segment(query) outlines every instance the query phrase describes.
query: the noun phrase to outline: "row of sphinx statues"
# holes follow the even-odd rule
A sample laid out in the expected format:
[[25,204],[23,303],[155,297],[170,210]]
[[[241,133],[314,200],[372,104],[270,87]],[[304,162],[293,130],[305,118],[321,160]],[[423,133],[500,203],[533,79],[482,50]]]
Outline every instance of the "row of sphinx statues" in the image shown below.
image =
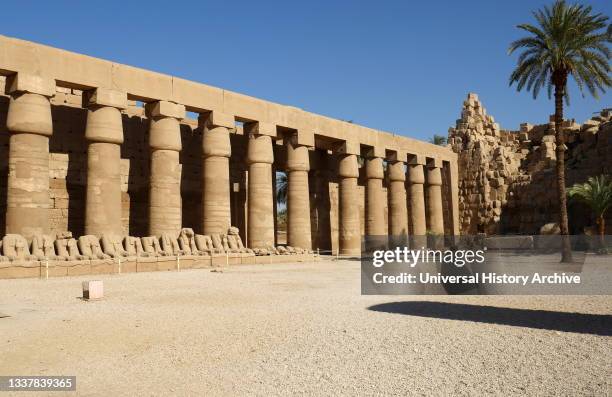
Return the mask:
[[226,234],[198,235],[190,228],[183,228],[177,237],[166,233],[160,236],[136,237],[103,234],[100,238],[94,235],[85,235],[75,239],[70,232],[61,232],[54,238],[49,235],[35,235],[30,243],[22,236],[18,234],[8,234],[3,237],[0,243],[1,254],[0,261],[4,262],[8,261],[79,260],[89,260],[146,257],[234,255],[235,256],[276,255],[305,254],[310,252],[303,249],[284,246],[251,249],[245,247],[239,234],[238,228],[231,226]]

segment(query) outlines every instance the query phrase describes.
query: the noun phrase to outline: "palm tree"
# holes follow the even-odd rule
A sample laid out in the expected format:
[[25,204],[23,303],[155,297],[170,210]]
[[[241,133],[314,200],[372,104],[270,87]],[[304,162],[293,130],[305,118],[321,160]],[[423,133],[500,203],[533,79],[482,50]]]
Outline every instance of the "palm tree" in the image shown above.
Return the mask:
[[601,248],[603,248],[605,229],[605,213],[612,205],[612,180],[606,175],[601,175],[597,177],[590,177],[585,184],[576,184],[569,188],[567,192],[569,198],[582,202],[589,206],[596,218],[596,222],[598,227],[598,233],[600,237]]
[[447,143],[447,137],[446,137],[442,135],[435,134],[429,139],[429,143],[435,144],[436,145],[445,146]]
[[278,203],[286,204],[287,200],[288,180],[286,173],[277,173],[276,180],[276,199]]
[[[519,56],[516,69],[511,73],[509,85],[516,83],[517,92],[525,88],[531,91],[535,99],[542,88],[546,86],[550,98],[554,87],[555,110],[556,160],[557,189],[560,211],[559,222],[562,236],[569,236],[565,183],[564,154],[566,148],[561,130],[561,124],[563,120],[563,98],[569,103],[569,94],[567,88],[568,77],[573,77],[583,95],[585,87],[591,95],[598,99],[598,91],[604,93],[612,84],[610,76],[610,53],[609,44],[611,40],[610,34],[606,32],[608,17],[599,13],[593,15],[591,7],[580,5],[568,5],[562,0],[558,0],[550,7],[546,7],[533,13],[538,25],[524,24],[518,25],[519,29],[526,31],[529,35],[511,43],[508,51],[510,55],[518,50],[522,51]],[[562,262],[571,262],[571,249],[568,237],[564,237]]]

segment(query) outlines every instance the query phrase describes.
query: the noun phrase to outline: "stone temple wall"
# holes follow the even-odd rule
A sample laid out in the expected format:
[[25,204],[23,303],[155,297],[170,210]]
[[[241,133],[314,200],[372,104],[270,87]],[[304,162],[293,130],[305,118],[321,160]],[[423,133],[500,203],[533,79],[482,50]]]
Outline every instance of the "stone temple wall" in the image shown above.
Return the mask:
[[[476,94],[469,94],[463,105],[461,117],[449,131],[449,144],[458,155],[459,177],[459,220],[462,233],[475,233],[482,232],[490,234],[505,233],[538,234],[542,225],[558,221],[558,206],[556,196],[556,179],[555,166],[556,162],[554,124],[551,119],[549,123],[540,125],[522,124],[519,131],[503,131],[486,111]],[[566,154],[566,186],[584,182],[591,176],[612,173],[612,111],[604,110],[581,125],[572,120],[564,120],[563,127],[567,149]],[[580,204],[569,202],[570,221],[571,233],[580,233],[594,224],[589,210]]]

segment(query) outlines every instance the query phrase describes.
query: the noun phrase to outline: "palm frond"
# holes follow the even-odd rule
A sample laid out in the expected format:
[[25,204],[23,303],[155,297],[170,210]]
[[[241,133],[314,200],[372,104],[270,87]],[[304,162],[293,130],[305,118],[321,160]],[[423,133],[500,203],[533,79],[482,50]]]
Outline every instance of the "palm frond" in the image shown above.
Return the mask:
[[277,203],[281,203],[285,204],[287,202],[288,186],[288,178],[286,173],[277,173],[276,184],[276,199]]
[[598,217],[603,216],[608,209],[612,206],[612,180],[606,175],[600,175],[600,176],[588,178],[587,182],[582,184],[575,184],[567,190],[568,197],[576,201],[583,202],[591,208],[595,216]]
[[[550,6],[546,6],[532,13],[537,24],[521,24],[516,27],[529,34],[512,42],[508,50],[509,54],[518,53],[517,66],[510,75],[509,86],[516,84],[517,91],[525,90],[532,92],[534,99],[538,96],[540,91],[545,87],[549,98],[552,94],[552,88],[571,77],[575,80],[582,95],[586,92],[596,98],[612,86],[610,60],[612,53],[610,46],[612,39],[612,28],[606,15],[599,13],[594,13],[591,7],[578,4],[569,5],[563,0],[557,0]],[[568,102],[570,96],[565,86],[561,89]],[[555,83],[554,76],[566,76]]]

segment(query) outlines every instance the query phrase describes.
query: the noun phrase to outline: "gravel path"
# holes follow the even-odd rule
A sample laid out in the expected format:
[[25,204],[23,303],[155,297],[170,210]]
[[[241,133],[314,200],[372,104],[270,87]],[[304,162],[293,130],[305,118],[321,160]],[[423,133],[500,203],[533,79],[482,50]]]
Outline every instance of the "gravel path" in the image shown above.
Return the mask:
[[[106,299],[94,303],[79,300],[82,277],[41,280],[0,280],[0,312],[10,317],[0,318],[0,375],[76,375],[78,395],[285,395],[289,394],[340,395],[473,395],[477,394],[510,395],[611,395],[612,387],[612,296],[555,296],[507,297],[497,296],[360,296],[358,261],[322,261],[318,263],[229,267],[219,272],[196,270],[90,277],[104,280]],[[464,315],[474,321],[456,320]]]

